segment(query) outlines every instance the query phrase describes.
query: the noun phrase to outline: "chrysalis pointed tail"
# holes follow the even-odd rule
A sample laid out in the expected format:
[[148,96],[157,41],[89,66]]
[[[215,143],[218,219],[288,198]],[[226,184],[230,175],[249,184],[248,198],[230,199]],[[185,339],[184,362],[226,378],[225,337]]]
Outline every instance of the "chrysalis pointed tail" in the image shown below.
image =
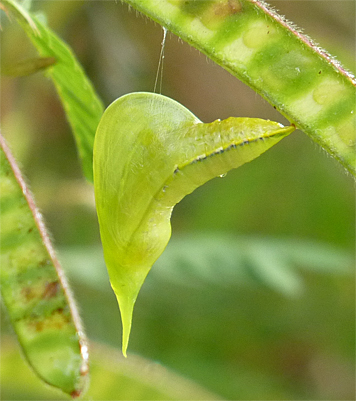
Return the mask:
[[122,327],[122,352],[125,358],[127,358],[127,351],[132,323],[133,310],[135,302],[127,297],[116,294],[120,310],[121,315]]

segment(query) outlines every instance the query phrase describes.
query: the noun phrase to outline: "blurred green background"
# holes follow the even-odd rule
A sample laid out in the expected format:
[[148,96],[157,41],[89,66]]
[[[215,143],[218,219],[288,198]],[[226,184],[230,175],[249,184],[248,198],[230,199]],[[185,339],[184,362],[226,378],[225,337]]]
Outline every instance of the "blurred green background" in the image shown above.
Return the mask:
[[[174,210],[172,242],[150,273],[137,301],[129,350],[133,354],[125,362],[119,354],[121,331],[119,311],[103,262],[92,187],[83,179],[72,136],[53,86],[43,72],[27,77],[1,77],[1,129],[20,164],[46,222],[75,294],[93,351],[92,384],[86,399],[201,399],[266,400],[355,400],[355,279],[354,275],[355,211],[354,180],[303,133],[297,131],[253,162],[208,183],[183,200]],[[50,26],[71,46],[106,105],[127,92],[153,90],[163,33],[161,27],[119,2],[111,1],[33,1],[33,8],[44,11]],[[254,92],[204,56],[169,33],[165,48],[162,93],[179,101],[205,122],[236,116],[268,118],[285,124],[286,120]],[[351,1],[290,1],[269,2],[340,60],[351,71],[355,72],[355,4]],[[1,396],[3,400],[36,399],[65,399],[64,395],[44,387],[20,358],[6,314],[2,312],[2,333]],[[1,14],[1,66],[5,67],[37,54],[19,27]]]

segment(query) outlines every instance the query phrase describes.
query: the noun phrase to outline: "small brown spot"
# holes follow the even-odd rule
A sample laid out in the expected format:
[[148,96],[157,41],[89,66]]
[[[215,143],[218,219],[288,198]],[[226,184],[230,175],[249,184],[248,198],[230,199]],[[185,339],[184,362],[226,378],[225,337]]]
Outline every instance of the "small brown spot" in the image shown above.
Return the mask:
[[79,390],[74,390],[74,391],[70,393],[70,396],[73,398],[77,398],[81,395],[81,391]]
[[29,228],[28,233],[31,233],[33,231],[33,227],[31,228]]
[[236,14],[242,10],[242,6],[239,0],[228,0],[225,2],[221,2],[215,5],[214,8],[214,13],[216,16],[227,17],[227,16]]
[[38,332],[43,331],[44,327],[44,322],[42,321],[37,321],[35,324],[35,330]]
[[48,259],[43,259],[43,260],[39,262],[39,266],[43,267],[47,266],[51,264],[51,261]]
[[232,15],[237,13],[241,11],[242,10],[242,6],[239,0],[228,0],[228,2],[230,9],[230,14]]
[[82,376],[86,376],[89,372],[89,366],[86,364],[85,364],[81,366],[80,371],[80,375]]
[[46,283],[46,284],[44,292],[42,296],[43,299],[50,299],[56,296],[60,288],[60,285],[58,281],[54,281],[56,282]]
[[320,70],[319,73],[320,74],[323,72]]
[[27,302],[30,301],[36,297],[36,296],[33,292],[31,287],[23,287],[21,291],[21,295],[24,297]]

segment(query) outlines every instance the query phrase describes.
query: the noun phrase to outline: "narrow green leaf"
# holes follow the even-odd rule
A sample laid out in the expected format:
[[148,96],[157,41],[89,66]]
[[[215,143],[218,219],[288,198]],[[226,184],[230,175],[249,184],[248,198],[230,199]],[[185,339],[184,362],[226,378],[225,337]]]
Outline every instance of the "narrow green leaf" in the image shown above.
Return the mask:
[[150,93],[133,93],[119,98],[109,106],[99,124],[94,145],[94,183],[96,204],[105,259],[110,277],[110,281],[119,303],[123,325],[123,353],[126,354],[133,309],[139,291],[152,265],[162,253],[168,242],[171,234],[170,217],[174,206],[185,196],[212,178],[226,174],[228,171],[256,158],[294,130],[292,126],[287,128],[277,123],[260,119],[232,118],[207,124],[201,123],[191,112],[175,101],[164,96]]
[[54,252],[40,214],[14,160],[4,140],[0,134],[0,231],[1,293],[3,301],[25,356],[35,372],[44,382],[56,387],[73,396],[78,396],[84,388],[88,370],[88,350],[78,314],[63,273]]
[[33,74],[54,65],[56,63],[56,59],[53,57],[42,57],[38,58],[35,58],[22,61],[10,66],[7,66],[1,70],[2,75],[6,75],[15,77],[16,76],[25,76]]
[[[353,271],[354,261],[353,255],[344,250],[322,243],[297,239],[278,239],[266,237],[253,237],[235,236],[219,233],[209,234],[196,233],[191,235],[173,238],[160,258],[156,261],[153,277],[162,281],[184,286],[194,286],[210,284],[214,286],[227,287],[250,284],[262,284],[288,296],[299,295],[303,287],[301,269],[322,274],[351,275]],[[76,260],[69,257],[67,263],[71,262],[78,267],[78,273],[85,271]]]
[[[268,237],[238,236],[220,233],[204,234],[199,232],[190,235],[176,236],[171,239],[164,252],[155,263],[152,271],[151,281],[158,285],[169,282],[184,287],[191,286],[196,287],[209,285],[218,286],[222,288],[244,285],[263,285],[289,296],[298,295],[300,287],[293,285],[296,281],[301,282],[302,270],[319,274],[348,275],[352,274],[355,262],[352,254],[347,251],[325,243],[296,239],[277,239]],[[71,247],[60,250],[60,257],[63,265],[73,281],[84,284],[90,288],[105,292],[108,284],[108,277],[101,271],[105,266],[101,247]],[[283,267],[283,276],[284,280],[281,284],[279,277],[276,273],[282,270],[274,267],[275,260],[278,267]],[[256,249],[260,256],[255,258]],[[272,262],[267,265],[266,261]]]
[[356,136],[356,78],[343,68],[337,61],[270,8],[264,1],[252,0],[123,0],[151,18],[205,54],[232,74],[248,85],[272,104],[279,111],[333,156],[352,174],[356,176],[356,158],[355,154]]
[[95,133],[98,124],[104,109],[101,101],[95,91],[90,81],[69,47],[54,33],[35,16],[28,12],[13,0],[1,0],[1,2],[15,17],[35,46],[42,57],[50,58],[54,58],[56,61],[54,65],[47,69],[48,75],[52,78],[64,107],[66,114],[74,135],[81,160],[84,173],[89,182],[93,180],[92,163],[93,146]]

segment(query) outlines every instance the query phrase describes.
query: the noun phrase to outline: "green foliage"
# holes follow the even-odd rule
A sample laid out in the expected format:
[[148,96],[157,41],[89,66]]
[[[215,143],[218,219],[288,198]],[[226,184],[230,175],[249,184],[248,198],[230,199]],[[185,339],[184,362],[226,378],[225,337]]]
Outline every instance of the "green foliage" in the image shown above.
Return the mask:
[[211,235],[189,235],[177,239],[171,243],[156,264],[157,273],[155,277],[178,285],[199,287],[200,283],[206,285],[221,286],[222,288],[243,285],[264,285],[287,296],[300,296],[305,289],[299,269],[325,274],[337,274],[348,275],[352,274],[353,259],[347,252],[332,248],[326,245],[304,241],[282,239],[243,237],[217,234]]
[[[211,286],[222,288],[230,288],[244,286],[256,288],[263,286],[287,296],[296,297],[302,296],[305,286],[303,282],[303,271],[315,274],[328,274],[348,277],[352,274],[353,258],[351,254],[344,250],[321,243],[291,239],[282,239],[263,237],[247,237],[217,233],[212,234],[200,233],[173,237],[164,252],[156,262],[150,276],[156,282],[163,286],[169,283],[175,287],[200,288],[207,288]],[[104,292],[107,285],[107,277],[102,274],[105,264],[100,247],[92,248],[69,247],[61,250],[60,254],[63,262],[69,269],[70,275],[75,281],[80,282],[91,288],[97,288]]]
[[[205,390],[201,387],[156,363],[148,361],[139,356],[131,355],[129,362],[125,361],[116,349],[98,344],[91,344],[91,385],[87,392],[81,399],[86,400],[159,400],[220,400],[218,396]],[[31,400],[37,401],[44,400],[62,400],[68,399],[59,392],[49,388],[39,386],[35,376],[28,375],[26,367],[14,343],[8,336],[2,340],[2,360],[0,371],[3,386],[2,399]]]
[[[133,351],[157,361],[228,399],[354,399],[354,280],[347,273],[354,247],[354,195],[350,178],[344,175],[299,133],[288,138],[275,148],[221,180],[215,180],[196,191],[176,207],[172,223],[176,235],[150,274],[138,300],[131,345]],[[80,305],[89,337],[117,348],[119,329],[116,301],[108,290],[109,283],[98,243],[98,231],[91,187],[77,179],[75,152],[56,100],[45,81],[38,75],[26,78],[2,79],[2,126],[31,181],[33,190],[58,244],[63,247],[86,244],[84,251],[66,249],[61,255]],[[120,3],[108,2],[35,2],[47,13],[49,23],[72,47],[108,103],[122,93],[138,90],[152,90],[161,33],[159,27],[139,18]],[[168,35],[163,86],[170,96],[187,105],[206,122],[231,115],[260,116],[277,120],[279,116],[254,94],[184,45]],[[170,383],[162,379],[164,371],[153,377],[155,366],[138,359],[130,366],[131,357],[124,362],[111,348],[100,348],[97,363],[96,346],[93,346],[92,387],[87,395],[92,399],[171,399],[208,399],[208,395],[174,393],[172,381],[188,387],[175,376]],[[309,2],[307,8],[298,3],[296,17],[310,16],[312,35],[322,32],[327,36],[318,38],[352,65],[352,31],[346,21],[353,21],[351,8],[338,2],[328,4],[329,17],[322,2]],[[3,347],[12,351],[2,355],[2,399],[60,399],[59,392],[51,396],[35,377],[29,382],[32,373],[23,367],[13,347],[4,340]],[[14,59],[33,56],[19,32],[4,19],[2,23],[2,54]],[[181,14],[182,22],[209,10],[208,2],[186,2]],[[86,172],[89,179],[94,122],[85,137]],[[67,104],[66,113],[77,111],[72,127],[82,118],[89,122],[90,114],[80,113],[81,107],[68,107],[72,94],[64,99]],[[22,26],[45,26],[42,21],[26,12]],[[352,141],[354,131],[352,118],[345,124],[344,139]],[[282,2],[289,18],[293,19],[293,2]],[[127,379],[127,374],[140,371],[141,366],[144,370],[141,376]],[[108,355],[120,359],[120,365],[108,362]],[[44,70],[50,77],[58,63]],[[25,394],[20,394],[19,380],[25,384]],[[332,126],[336,123],[343,113],[335,113]],[[193,229],[201,230],[203,235],[189,235]],[[280,240],[264,238],[266,234],[276,235]],[[239,233],[251,233],[260,237],[248,237]],[[183,3],[169,0],[173,7]],[[8,331],[6,319],[1,331]],[[328,112],[323,123],[330,124]],[[73,72],[69,67],[65,72],[70,76]],[[76,87],[75,94],[81,93],[81,87]],[[219,25],[210,19],[214,29]]]
[[96,129],[103,112],[103,106],[90,81],[87,77],[70,48],[47,27],[39,18],[34,15],[30,14],[15,1],[11,0],[1,0],[2,3],[8,11],[11,11],[33,43],[42,57],[55,58],[55,64],[46,70],[53,81],[60,97],[77,144],[77,148],[82,164],[83,171],[86,177],[91,182],[93,178],[92,165],[92,159],[94,138]]
[[[334,398],[347,399],[353,394],[354,310],[353,254],[328,244],[292,239],[261,238],[205,232],[188,235],[184,233],[173,236],[165,251],[150,272],[137,300],[128,356],[129,362],[133,352],[158,361],[228,399],[292,399],[329,399]],[[108,290],[109,283],[100,246],[64,248],[59,253],[79,297],[88,331],[92,337],[117,347],[120,327],[113,318],[117,313],[116,299]],[[279,277],[273,274],[275,261],[286,266],[283,274],[295,276],[301,285],[297,293],[281,290]],[[263,257],[273,252],[276,256],[267,267],[267,261],[256,261],[252,253],[258,246]],[[202,255],[203,250],[210,256],[204,268],[196,255]],[[325,382],[327,377],[330,383],[320,387],[319,382]],[[266,274],[261,273],[262,268],[267,268]]]

